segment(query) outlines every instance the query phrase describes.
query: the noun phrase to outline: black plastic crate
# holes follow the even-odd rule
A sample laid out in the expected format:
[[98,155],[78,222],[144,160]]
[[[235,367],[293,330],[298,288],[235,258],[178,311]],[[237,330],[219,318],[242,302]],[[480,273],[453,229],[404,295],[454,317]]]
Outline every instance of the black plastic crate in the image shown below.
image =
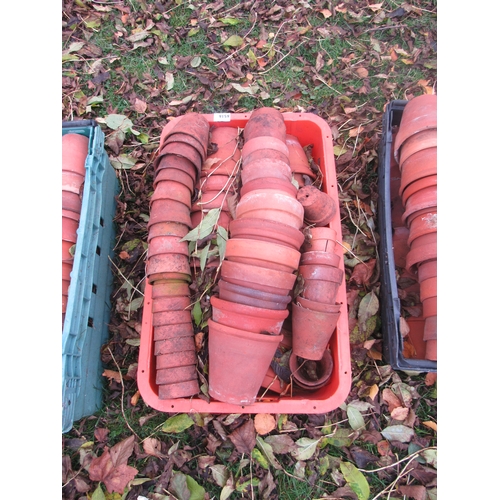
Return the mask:
[[437,372],[437,362],[429,360],[403,357],[403,338],[400,328],[401,305],[398,293],[393,245],[393,230],[391,208],[391,180],[390,173],[391,165],[392,127],[400,124],[404,108],[408,101],[402,100],[396,100],[389,103],[383,116],[382,133],[382,138],[379,145],[379,181],[378,188],[379,194],[378,213],[380,238],[381,286],[380,294],[383,340],[383,355],[393,368],[398,370],[428,372]]

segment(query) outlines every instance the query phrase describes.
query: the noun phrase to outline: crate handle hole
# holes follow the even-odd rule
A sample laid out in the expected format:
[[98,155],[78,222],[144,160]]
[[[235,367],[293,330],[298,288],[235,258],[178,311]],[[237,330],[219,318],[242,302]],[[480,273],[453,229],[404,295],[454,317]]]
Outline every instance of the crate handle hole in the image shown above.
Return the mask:
[[96,249],[96,254],[99,255],[101,254],[101,251],[100,246],[97,246]]
[[89,317],[88,320],[87,326],[88,325],[90,327],[94,327],[94,325],[93,318]]
[[100,219],[100,224],[103,228],[104,224],[104,221],[102,217]]
[[92,286],[92,293],[96,294],[97,292],[97,287],[94,283]]

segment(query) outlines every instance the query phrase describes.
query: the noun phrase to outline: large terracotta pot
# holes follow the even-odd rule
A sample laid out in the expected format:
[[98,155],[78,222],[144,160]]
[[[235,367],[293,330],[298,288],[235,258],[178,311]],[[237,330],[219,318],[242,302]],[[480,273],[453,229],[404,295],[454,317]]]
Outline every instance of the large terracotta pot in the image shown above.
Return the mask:
[[271,136],[285,142],[286,136],[286,128],[283,115],[276,108],[262,107],[253,111],[244,129],[244,137],[245,143],[255,137],[266,136]]
[[[245,185],[249,182],[264,178],[273,178],[281,180],[285,183],[287,182],[291,185],[292,174],[290,168],[287,163],[277,159],[269,159],[266,158],[262,159],[258,159],[244,164],[241,173],[242,184]],[[292,194],[295,196],[296,192]]]
[[194,194],[195,180],[194,182],[193,175],[195,176],[195,171],[193,165],[189,174],[188,171],[175,168],[163,168],[157,171],[157,173],[154,179],[153,186],[154,190],[156,188],[157,184],[163,181],[171,181],[183,184],[185,186],[190,190],[191,196]]
[[161,400],[167,400],[181,398],[186,398],[197,395],[199,392],[199,385],[198,380],[190,380],[182,382],[170,384],[164,384],[158,385],[158,398]]
[[218,280],[219,292],[219,297],[224,300],[234,302],[245,305],[267,309],[280,310],[285,310],[292,299],[291,295],[280,295],[267,292],[228,282],[223,279]]
[[320,227],[325,226],[333,219],[337,210],[333,198],[329,195],[321,191],[314,186],[310,185],[299,188],[297,195],[297,200],[301,203],[304,208],[304,219],[307,224],[314,224]]
[[192,194],[190,189],[185,185],[181,183],[173,181],[162,181],[157,183],[150,201],[153,202],[159,200],[172,200],[180,202],[189,207],[191,207],[191,202]]
[[[192,188],[193,190],[199,177],[196,165],[192,163],[189,159],[173,154],[167,154],[160,157],[155,160],[155,179],[153,183],[153,188],[161,180],[168,180],[170,175],[163,172],[165,170],[171,171],[172,170],[178,170],[183,173],[189,175],[192,181]],[[188,185],[189,180],[184,183]]]
[[294,249],[299,250],[304,240],[304,235],[300,230],[285,224],[271,220],[263,219],[244,218],[231,221],[229,228],[230,237],[235,239],[242,238],[250,238],[256,240],[274,242]]
[[239,262],[290,273],[292,273],[298,269],[301,253],[297,250],[281,244],[259,240],[239,238],[230,238],[226,244],[225,258],[230,261]]
[[267,333],[277,335],[280,333],[284,319],[288,316],[289,310],[277,310],[251,306],[228,301],[212,296],[210,300],[212,308],[212,319],[217,323],[247,331],[257,333]]
[[432,129],[419,132],[412,136],[403,143],[400,149],[399,158],[400,164],[403,165],[416,154],[427,149],[432,149],[437,148],[437,129]]
[[335,329],[340,313],[330,313],[312,310],[292,303],[292,340],[293,344],[292,351],[296,355],[309,360],[321,360],[331,337]]
[[294,198],[280,191],[263,189],[249,192],[239,200],[236,210],[236,218],[252,218],[274,220],[274,221],[289,225],[299,230],[303,224],[304,209],[300,203]]
[[302,253],[301,257],[300,264],[305,265],[325,265],[333,267],[338,267],[340,262],[340,255],[327,251],[308,251]]
[[150,203],[150,217],[149,224],[151,225],[160,222],[176,222],[192,228],[191,213],[190,207],[179,201],[171,200],[157,200]]
[[278,295],[288,295],[293,288],[296,278],[295,274],[260,267],[252,265],[224,260],[221,267],[221,275],[224,280],[231,283],[266,292]]
[[187,365],[189,366],[168,368],[159,370],[156,371],[156,384],[176,384],[182,382],[193,380],[197,380],[197,372],[196,365]]
[[[333,360],[331,352],[329,349],[325,349],[323,356],[319,361],[306,360],[302,358],[298,357],[296,353],[292,352],[290,356],[289,363],[293,381],[300,387],[307,390],[316,390],[328,384],[333,372]],[[311,367],[311,363],[315,363],[314,368]]]
[[283,338],[283,335],[266,335],[249,332],[219,324],[209,318],[208,323],[208,331],[209,372],[208,377],[209,393],[212,398],[227,403],[241,405],[250,405],[254,403],[259,389],[275,353],[276,349]]

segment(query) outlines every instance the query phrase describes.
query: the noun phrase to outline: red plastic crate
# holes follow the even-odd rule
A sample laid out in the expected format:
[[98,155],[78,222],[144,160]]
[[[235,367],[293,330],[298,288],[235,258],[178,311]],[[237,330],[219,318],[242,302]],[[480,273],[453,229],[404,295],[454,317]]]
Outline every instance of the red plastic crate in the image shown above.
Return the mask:
[[[232,413],[242,413],[303,414],[324,413],[337,409],[345,400],[351,387],[351,371],[346,287],[345,283],[339,288],[337,301],[342,303],[341,313],[330,343],[334,364],[333,374],[328,384],[314,392],[306,392],[297,388],[293,390],[294,396],[281,396],[267,391],[264,397],[258,397],[254,404],[245,406],[229,404],[213,400],[209,402],[197,397],[162,400],[158,398],[158,387],[155,381],[156,369],[153,348],[152,301],[152,286],[146,283],[138,367],[138,386],[142,397],[149,406],[159,411],[165,412]],[[312,145],[312,157],[323,173],[323,188],[334,200],[337,207],[337,217],[328,225],[336,230],[338,241],[342,242],[336,174],[331,131],[325,120],[311,113],[283,113],[287,133],[296,136],[303,147]],[[244,128],[252,113],[234,114],[204,114],[211,126],[228,126]],[[341,257],[339,267],[344,270],[342,246],[337,243],[336,251]]]

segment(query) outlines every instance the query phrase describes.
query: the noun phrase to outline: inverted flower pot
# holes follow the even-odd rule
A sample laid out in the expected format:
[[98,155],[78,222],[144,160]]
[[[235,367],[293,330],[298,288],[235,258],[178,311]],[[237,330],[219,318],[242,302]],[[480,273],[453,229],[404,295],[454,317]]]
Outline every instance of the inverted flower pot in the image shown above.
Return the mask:
[[230,237],[236,239],[241,238],[252,239],[262,241],[274,242],[294,249],[299,250],[304,240],[304,234],[299,230],[286,224],[266,219],[244,218],[232,220],[229,226]]
[[320,251],[334,253],[337,236],[335,229],[328,227],[310,227],[305,230],[305,238],[303,246],[303,252]]
[[[293,381],[300,387],[307,390],[316,390],[326,385],[331,377],[333,372],[333,360],[331,352],[329,349],[325,349],[321,360],[312,362],[299,357],[295,352],[292,352],[290,356],[289,363]],[[310,363],[314,363],[313,367]]]
[[267,309],[280,310],[285,310],[292,299],[291,295],[282,295],[266,292],[245,286],[239,285],[225,281],[223,278],[218,281],[219,293],[219,298],[224,300],[255,307]]
[[297,137],[296,137],[287,133],[285,142],[288,148],[289,152],[290,167],[293,174],[301,174],[308,175],[313,181],[317,177],[315,173],[311,170],[307,156]]
[[406,205],[408,198],[420,190],[433,186],[437,186],[437,175],[429,175],[431,176],[422,177],[418,179],[406,186],[401,195],[402,201],[404,205]]
[[164,144],[162,148],[159,153],[160,157],[166,155],[173,155],[184,158],[190,162],[195,167],[197,174],[198,178],[201,174],[201,169],[204,159],[200,155],[198,151],[193,147],[184,143],[179,142],[175,143]]
[[182,309],[180,310],[175,310],[156,312],[152,314],[153,320],[153,327],[178,324],[186,323],[192,321],[191,314],[189,310]]
[[[170,181],[177,182],[183,184],[187,188],[188,188],[192,196],[194,193],[195,180],[194,180],[192,175],[185,170],[183,170],[176,168],[163,168],[158,170],[153,183],[153,187],[155,190],[158,183],[165,181]],[[191,170],[193,175],[195,175],[194,165]]]
[[285,142],[286,136],[286,128],[283,116],[276,108],[262,107],[254,110],[244,128],[244,132],[243,133],[245,142],[250,141],[253,137],[271,136]]
[[189,207],[191,206],[192,191],[185,185],[175,181],[162,181],[157,183],[150,201],[153,202],[159,200],[172,200],[180,202]]
[[294,303],[292,303],[292,340],[293,344],[292,351],[296,355],[309,360],[321,360],[325,350],[335,329],[340,313],[329,313],[308,309]]
[[197,380],[197,374],[196,365],[188,365],[188,366],[168,368],[159,370],[157,370],[156,375],[156,383],[160,385],[163,384],[179,384],[177,383],[193,380]]
[[335,267],[315,265],[301,265],[299,268],[299,275],[301,275],[304,281],[303,288],[301,295],[305,298],[314,301],[330,304],[335,304],[338,290],[344,278],[344,274],[342,270]]
[[190,318],[189,322],[173,324],[167,324],[154,327],[154,341],[166,340],[181,337],[194,336],[194,330],[192,322]]
[[63,216],[62,219],[62,240],[74,243],[76,243],[77,239],[77,231],[79,226],[79,222],[73,219]]
[[82,201],[79,195],[72,192],[63,190],[62,193],[62,209],[66,211],[70,211],[75,213],[80,214],[81,212]]
[[255,333],[268,333],[276,336],[280,333],[284,319],[288,316],[289,310],[278,310],[268,309],[246,305],[228,301],[212,296],[210,300],[212,307],[212,319],[217,323]]
[[148,259],[146,265],[146,274],[151,284],[158,279],[172,279],[190,281],[191,279],[191,271],[188,258],[184,255],[176,253],[166,254],[156,255]]
[[155,348],[154,353],[155,355],[166,354],[171,354],[173,353],[191,350],[195,350],[195,344],[194,337],[190,335],[186,336],[155,341]]
[[428,234],[432,233],[437,232],[437,212],[433,211],[421,215],[417,217],[413,218],[409,226],[409,232],[408,243],[411,247],[412,243],[415,239]]
[[291,181],[287,180],[279,179],[275,177],[262,177],[247,182],[243,184],[240,190],[240,196],[244,196],[247,192],[259,189],[271,189],[275,190],[282,191],[291,196],[296,197],[297,193],[297,187],[293,185]]
[[83,187],[85,179],[85,175],[77,172],[70,171],[66,171],[62,170],[62,191],[69,191],[79,195],[79,194],[83,192]]
[[215,174],[200,178],[200,190],[204,192],[217,191],[215,192],[221,191],[234,193],[234,185],[236,180],[236,176],[220,175],[221,174],[213,175]]
[[159,200],[151,202],[150,210],[150,217],[149,224],[151,225],[160,222],[176,222],[192,228],[191,215],[190,207],[179,201],[171,200]]
[[181,241],[181,237],[172,235],[167,235],[165,236],[158,236],[150,240],[148,250],[148,258],[169,254],[180,254],[189,257],[188,242],[186,241]]
[[208,323],[208,339],[209,371],[208,380],[210,396],[216,400],[228,403],[242,405],[250,405],[254,403],[259,389],[269,367],[276,350],[284,335],[266,335],[249,332],[219,324],[209,318]]
[[[169,180],[170,175],[163,172],[164,170],[173,171],[177,170],[191,177],[193,189],[199,177],[199,173],[196,165],[192,163],[189,159],[173,154],[165,154],[155,160],[154,166],[155,170],[155,178],[153,184],[153,188],[161,180]],[[189,187],[189,181],[185,180],[185,184]]]
[[207,151],[207,144],[202,145],[200,141],[195,137],[187,134],[181,133],[171,133],[165,140],[163,144],[172,144],[183,143],[187,144],[191,146],[198,151],[198,152],[203,163],[206,157]]
[[437,129],[428,130],[422,131],[412,136],[404,142],[400,149],[399,158],[400,165],[404,165],[413,155],[430,148],[432,149],[437,148]]
[[437,277],[433,277],[420,282],[420,300],[423,301],[432,297],[437,296]]
[[148,230],[148,242],[156,237],[167,236],[175,236],[180,239],[185,236],[186,236],[189,231],[189,227],[187,225],[176,222],[162,222],[164,221],[153,223],[150,221],[147,226]]
[[153,284],[152,289],[152,296],[153,300],[159,299],[163,297],[176,297],[189,296],[190,294],[189,284],[183,280],[166,280],[164,281],[158,281]]
[[168,400],[172,399],[185,398],[197,395],[199,392],[199,385],[198,380],[192,380],[170,384],[164,384],[158,385],[158,396],[160,400]]
[[85,164],[89,146],[89,138],[84,135],[73,133],[67,133],[62,136],[62,171],[73,172],[85,176]]
[[405,211],[402,217],[405,222],[406,220],[408,225],[410,222],[408,219],[411,215],[416,213],[425,209],[431,209],[437,206],[437,185],[433,185],[420,190],[409,196],[406,202],[405,207]]
[[263,268],[258,266],[224,260],[221,267],[221,275],[224,280],[231,283],[262,291],[285,296],[289,294],[295,284],[296,276],[292,273]]
[[340,255],[333,253],[329,251],[308,251],[302,253],[300,263],[302,265],[325,265],[333,267],[338,267],[340,262]]
[[[279,159],[261,158],[263,159],[256,159],[244,164],[241,171],[242,184],[245,185],[250,182],[266,178],[274,178],[291,184],[292,174],[289,165],[283,161]],[[292,195],[296,196],[296,190]]]
[[437,316],[437,294],[436,296],[432,296],[420,301],[422,302],[423,316],[425,318],[433,316]]
[[197,362],[197,358],[195,350],[188,350],[186,351],[173,353],[171,354],[163,354],[155,356],[155,362],[157,370],[175,367],[178,366],[187,366],[195,364]]
[[310,185],[299,188],[297,195],[297,200],[301,203],[304,208],[304,219],[306,223],[313,224],[317,226],[326,226],[334,218],[336,211],[335,203],[332,197],[316,188],[315,186]]
[[240,199],[236,209],[236,218],[252,218],[274,220],[274,221],[289,225],[299,230],[303,224],[304,209],[300,203],[294,198],[280,191],[263,189],[249,192]]
[[239,262],[285,272],[292,273],[298,269],[301,253],[297,250],[281,244],[259,240],[240,238],[230,238],[226,244],[226,249],[225,258],[230,261]]
[[432,259],[421,263],[418,267],[418,276],[419,282],[423,281],[427,279],[437,277],[437,259]]
[[437,258],[437,233],[433,232],[416,238],[413,241],[409,251],[406,257],[406,269],[413,272],[413,267],[425,261]]
[[203,115],[196,113],[187,113],[178,118],[172,123],[167,124],[162,131],[160,139],[160,147],[164,144],[166,139],[171,135],[180,133],[189,135],[197,139],[203,147],[206,155],[210,129],[210,125]]
[[256,151],[263,150],[274,150],[279,152],[283,154],[288,157],[289,155],[289,149],[284,141],[271,136],[258,136],[260,137],[255,137],[249,140],[245,141],[241,152],[243,159],[247,158],[251,154]]
[[189,296],[176,296],[172,297],[162,297],[153,300],[152,312],[155,313],[166,311],[186,310],[190,309],[191,303]]
[[321,312],[334,313],[340,313],[341,304],[332,304],[315,301],[310,300],[300,296],[297,296],[296,300],[297,304],[305,308]]
[[203,210],[201,209],[210,210],[216,208],[220,208],[225,211],[229,211],[229,207],[227,199],[227,192],[220,190],[215,190],[213,191],[202,191],[200,197],[192,204],[191,209],[192,211]]
[[[286,164],[289,167],[289,160],[287,155],[279,151],[271,149],[258,149],[247,155],[246,157],[242,157],[242,169],[244,169],[246,165],[259,161],[275,161]],[[291,169],[290,171],[290,181],[291,179]],[[266,174],[261,172],[261,176]]]

